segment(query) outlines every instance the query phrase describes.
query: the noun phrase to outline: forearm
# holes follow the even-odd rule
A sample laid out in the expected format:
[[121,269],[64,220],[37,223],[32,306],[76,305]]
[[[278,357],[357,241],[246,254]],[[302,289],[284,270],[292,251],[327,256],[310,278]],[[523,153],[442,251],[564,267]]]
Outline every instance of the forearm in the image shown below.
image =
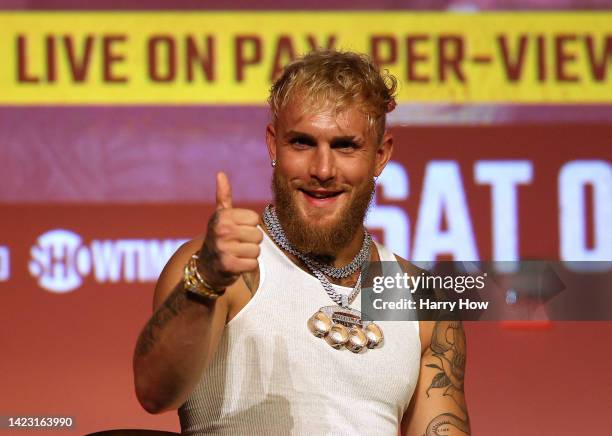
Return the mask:
[[424,368],[421,372],[423,376],[419,390],[416,394],[415,400],[419,403],[413,415],[414,422],[409,423],[412,430],[403,434],[408,436],[415,435],[436,436],[440,435],[465,436],[471,434],[467,407],[463,390],[463,376],[456,373],[457,368],[448,355],[440,354],[428,354],[422,359]]
[[133,362],[136,392],[138,398],[144,408],[152,414],[179,407],[186,399],[194,387],[215,350],[225,322],[224,302],[219,299],[213,301],[197,300],[187,297],[181,282],[153,314],[141,333],[136,346]]
[[[450,320],[436,321],[431,330],[429,345],[422,356],[418,382],[408,411],[404,415],[402,423],[402,436],[434,436],[441,435],[464,436],[471,434],[468,413],[464,393],[464,379],[466,356],[466,343],[463,328],[459,321]],[[420,325],[428,330],[433,325],[429,323],[424,323]]]

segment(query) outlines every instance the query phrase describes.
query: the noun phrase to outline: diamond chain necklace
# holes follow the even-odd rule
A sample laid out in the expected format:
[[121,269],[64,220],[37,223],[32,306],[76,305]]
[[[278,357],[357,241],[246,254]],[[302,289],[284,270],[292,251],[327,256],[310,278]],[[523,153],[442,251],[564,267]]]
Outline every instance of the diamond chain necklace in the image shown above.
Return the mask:
[[286,251],[302,260],[320,282],[328,295],[335,303],[345,308],[354,301],[361,289],[361,272],[353,291],[348,295],[340,294],[335,291],[327,276],[338,279],[349,277],[362,267],[365,262],[369,260],[372,239],[370,234],[364,228],[364,237],[361,249],[355,257],[348,265],[338,268],[329,265],[323,264],[315,260],[294,248],[288,240],[272,205],[268,205],[264,211],[263,218],[265,224],[274,242]]

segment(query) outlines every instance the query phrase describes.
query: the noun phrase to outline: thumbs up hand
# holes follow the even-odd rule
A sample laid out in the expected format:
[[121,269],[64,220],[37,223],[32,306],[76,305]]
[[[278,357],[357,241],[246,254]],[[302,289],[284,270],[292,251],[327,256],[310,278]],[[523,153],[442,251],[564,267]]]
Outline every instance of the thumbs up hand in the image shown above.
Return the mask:
[[201,273],[209,284],[216,289],[226,288],[232,284],[244,273],[256,270],[258,266],[257,258],[260,252],[260,244],[263,238],[263,233],[257,226],[259,222],[259,215],[251,210],[232,207],[232,196],[230,183],[225,173],[219,171],[216,182],[216,211],[209,220],[207,233],[200,253],[198,267]]

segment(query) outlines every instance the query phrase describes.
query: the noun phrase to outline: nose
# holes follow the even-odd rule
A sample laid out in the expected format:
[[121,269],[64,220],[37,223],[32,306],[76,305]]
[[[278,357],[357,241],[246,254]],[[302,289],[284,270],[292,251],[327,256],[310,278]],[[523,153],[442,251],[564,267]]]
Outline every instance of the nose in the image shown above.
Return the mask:
[[315,148],[310,165],[310,175],[321,183],[327,182],[336,176],[336,171],[333,152],[330,146],[326,144],[322,145],[320,144]]

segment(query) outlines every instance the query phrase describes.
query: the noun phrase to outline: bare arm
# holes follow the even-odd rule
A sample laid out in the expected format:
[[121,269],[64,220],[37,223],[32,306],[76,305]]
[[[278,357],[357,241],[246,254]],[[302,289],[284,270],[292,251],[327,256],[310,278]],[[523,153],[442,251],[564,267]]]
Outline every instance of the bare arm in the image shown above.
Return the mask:
[[191,255],[197,251],[196,245],[193,241],[180,248],[166,266],[157,284],[154,299],[155,312],[143,329],[138,340],[134,355],[134,364],[135,384],[137,396],[143,407],[152,414],[179,407],[184,402],[196,383],[209,358],[214,352],[222,333],[228,311],[227,295],[213,302],[197,301],[188,297],[180,280],[180,271]]
[[420,373],[418,383],[409,408],[404,415],[402,422],[402,436],[435,436],[439,435],[460,436],[470,435],[469,419],[463,390],[466,353],[466,347],[465,336],[461,322],[453,320],[421,322],[421,331],[427,345],[422,355]]
[[[154,313],[141,332],[135,349],[133,363],[136,394],[143,407],[152,414],[178,408],[185,402],[199,380],[204,369],[215,353],[227,320],[236,310],[237,306],[250,298],[250,290],[246,283],[257,286],[259,244],[263,236],[257,226],[259,217],[254,211],[231,208],[231,194],[225,175],[223,180],[218,179],[217,201],[218,209],[209,222],[206,238],[192,241],[182,246],[169,261],[159,278],[154,294]],[[226,288],[225,294],[215,300],[210,300],[185,292],[182,281],[183,269],[191,255],[200,252],[199,271],[214,288]]]

